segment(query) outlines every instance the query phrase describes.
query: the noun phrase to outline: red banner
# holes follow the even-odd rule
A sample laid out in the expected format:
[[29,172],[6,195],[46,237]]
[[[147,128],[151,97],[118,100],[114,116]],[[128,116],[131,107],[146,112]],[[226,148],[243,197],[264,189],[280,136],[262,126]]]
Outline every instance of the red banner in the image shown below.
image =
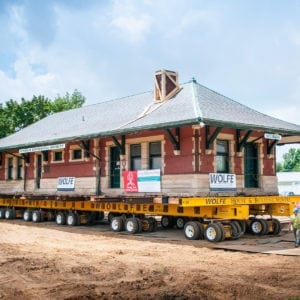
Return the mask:
[[138,192],[137,172],[138,171],[123,171],[124,188],[125,192]]

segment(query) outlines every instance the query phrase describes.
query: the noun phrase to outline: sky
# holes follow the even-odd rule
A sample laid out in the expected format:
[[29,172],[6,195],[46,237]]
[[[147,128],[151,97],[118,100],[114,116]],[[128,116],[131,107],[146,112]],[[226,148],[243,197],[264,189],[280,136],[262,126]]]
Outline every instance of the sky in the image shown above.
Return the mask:
[[[43,95],[51,99],[78,90],[86,97],[86,105],[152,90],[154,86],[153,75],[156,70],[167,69],[179,72],[179,82],[183,83],[195,78],[199,83],[232,99],[264,113],[300,125],[300,0],[277,1],[257,0],[246,1],[238,0],[217,1],[211,0],[79,0],[0,0],[0,104],[12,99],[19,101],[22,97],[29,100],[34,96]],[[279,160],[289,147],[277,147]]]

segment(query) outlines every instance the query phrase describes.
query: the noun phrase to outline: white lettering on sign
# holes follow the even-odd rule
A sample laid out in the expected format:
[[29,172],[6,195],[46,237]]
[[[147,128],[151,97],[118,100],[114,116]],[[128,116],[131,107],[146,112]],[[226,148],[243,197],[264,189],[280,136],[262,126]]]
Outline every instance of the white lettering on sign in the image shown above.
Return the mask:
[[57,189],[59,191],[73,191],[75,188],[75,177],[60,177],[58,178]]
[[210,186],[210,190],[214,191],[221,191],[219,190],[230,191],[228,190],[235,191],[236,189],[236,176],[235,174],[219,173],[210,173],[209,176]]
[[63,149],[65,148],[65,144],[57,144],[55,145],[51,145],[35,147],[29,148],[19,149],[19,153],[26,153],[37,152],[50,150],[54,150]]
[[282,136],[278,134],[265,133],[264,135],[265,139],[268,139],[281,140]]

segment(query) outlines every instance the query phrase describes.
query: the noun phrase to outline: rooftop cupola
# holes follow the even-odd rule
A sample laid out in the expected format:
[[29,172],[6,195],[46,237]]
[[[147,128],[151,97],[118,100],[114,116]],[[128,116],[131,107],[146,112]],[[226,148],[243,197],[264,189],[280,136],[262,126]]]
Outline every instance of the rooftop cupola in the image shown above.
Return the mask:
[[178,82],[178,74],[177,72],[161,69],[163,70],[156,71],[154,76],[155,88],[155,101],[165,101],[171,99],[180,89]]

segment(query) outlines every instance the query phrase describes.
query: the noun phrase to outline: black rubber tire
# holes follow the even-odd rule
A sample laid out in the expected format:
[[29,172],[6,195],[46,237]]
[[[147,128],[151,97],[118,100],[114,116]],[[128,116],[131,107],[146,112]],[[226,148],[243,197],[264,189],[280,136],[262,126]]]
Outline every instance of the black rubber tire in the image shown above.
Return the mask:
[[5,219],[15,219],[15,210],[11,208],[7,208],[5,211]]
[[239,222],[234,220],[229,223],[229,224],[231,228],[231,239],[234,240],[238,239],[239,238],[243,235],[242,229]]
[[264,219],[260,219],[263,224],[264,222],[263,226],[264,230],[261,235],[265,235],[269,233],[269,229],[270,227],[268,221]]
[[239,224],[241,228],[242,234],[246,234],[245,233],[247,229],[247,222],[244,220],[236,220]]
[[130,217],[132,218],[128,218],[125,223],[125,230],[129,233],[133,234],[138,233],[140,229],[139,226],[138,218]]
[[76,213],[74,212],[69,212],[67,216],[66,217],[66,224],[69,226],[77,226],[78,224],[78,217]]
[[251,220],[249,228],[251,233],[255,235],[264,235],[267,231],[268,230],[266,222],[262,221],[262,219],[254,219],[252,220]]
[[276,235],[280,234],[281,230],[282,230],[282,226],[279,220],[275,218],[274,218],[270,221],[272,221],[272,225],[273,231],[272,230],[271,234]]
[[5,217],[5,208],[0,208],[0,219],[4,219]]
[[26,209],[23,214],[23,220],[26,222],[32,221],[32,210]]
[[161,219],[161,226],[164,228],[171,228],[173,225],[173,218],[169,216],[162,216]]
[[218,242],[222,241],[223,237],[223,235],[222,231],[220,227],[217,223],[211,223],[207,225],[205,229],[205,239],[209,241],[210,242]]
[[157,222],[155,218],[154,217],[150,217],[148,218],[150,222],[151,222],[153,226],[152,231],[153,232],[157,231]]
[[138,233],[141,233],[143,229],[142,222],[140,218],[136,217],[135,218],[138,224]]
[[177,229],[184,229],[186,223],[186,219],[183,217],[176,217],[175,220],[175,225]]
[[221,223],[217,222],[216,225],[218,225],[220,229],[221,233],[221,237],[220,241],[217,242],[221,242],[225,240],[226,235],[226,231],[224,225]]
[[41,222],[41,212],[37,210],[34,210],[32,213],[32,220],[34,223],[38,223]]
[[142,231],[145,232],[153,232],[153,229],[154,225],[152,221],[148,218],[145,218],[141,220],[142,224]]
[[122,217],[118,216],[117,217],[113,217],[110,223],[110,229],[114,232],[120,232],[124,230],[124,221]]
[[50,221],[55,221],[56,215],[55,211],[48,211],[47,216],[47,220]]
[[65,225],[66,223],[66,217],[64,213],[65,212],[58,212],[56,216],[56,221],[57,225]]
[[109,211],[108,215],[107,219],[108,217],[108,222],[111,223],[111,221],[116,215],[117,217],[117,215],[111,212],[110,213]]
[[200,228],[197,222],[193,221],[189,221],[185,224],[184,229],[184,233],[185,237],[189,240],[196,240],[200,239],[200,237],[201,233]]
[[200,236],[199,239],[203,240],[204,238],[204,230],[205,232],[203,224],[199,221],[194,221],[199,227],[200,232]]

